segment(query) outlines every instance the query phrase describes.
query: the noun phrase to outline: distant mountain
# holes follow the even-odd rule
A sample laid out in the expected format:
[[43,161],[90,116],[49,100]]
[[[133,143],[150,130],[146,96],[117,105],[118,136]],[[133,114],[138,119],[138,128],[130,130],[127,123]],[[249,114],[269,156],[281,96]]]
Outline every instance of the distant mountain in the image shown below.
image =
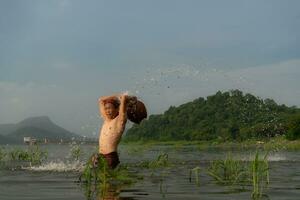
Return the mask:
[[33,137],[39,140],[43,140],[45,137],[51,141],[58,141],[61,139],[66,140],[70,140],[73,138],[78,139],[82,137],[75,134],[55,124],[51,121],[49,117],[45,116],[40,116],[38,117],[33,117],[27,118],[20,122],[16,124],[6,124],[0,125],[0,137],[1,143],[18,143],[23,142],[23,137]]
[[0,124],[0,135],[6,135],[16,130],[16,128],[17,128],[15,124]]
[[251,138],[261,139],[286,134],[288,129],[289,118],[294,115],[300,115],[300,109],[294,106],[288,107],[283,104],[279,106],[273,99],[262,99],[251,94],[243,94],[243,92],[238,90],[233,90],[223,93],[219,91],[214,95],[209,96],[205,99],[201,97],[191,102],[188,102],[177,107],[172,106],[162,114],[152,115],[146,120],[139,125],[134,124],[127,132],[124,139],[129,141],[142,140],[160,140],[164,141],[173,140],[218,140],[222,141],[233,140],[243,140]]
[[15,143],[17,142],[13,139],[9,138],[5,136],[0,135],[0,144],[8,144]]

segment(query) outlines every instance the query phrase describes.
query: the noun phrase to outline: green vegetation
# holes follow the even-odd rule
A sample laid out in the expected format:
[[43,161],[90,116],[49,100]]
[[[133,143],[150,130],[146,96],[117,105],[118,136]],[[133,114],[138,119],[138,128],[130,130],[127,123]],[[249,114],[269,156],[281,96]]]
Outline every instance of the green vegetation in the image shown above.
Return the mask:
[[260,199],[262,196],[264,187],[269,184],[269,166],[267,158],[268,152],[261,161],[261,159],[259,159],[259,154],[260,153],[256,152],[254,160],[250,163],[251,168],[250,170],[252,174],[252,183],[253,187],[252,196],[253,199]]
[[212,161],[208,169],[208,173],[218,184],[227,185],[236,185],[234,184],[245,182],[245,181],[247,177],[247,173],[245,164],[242,161],[238,160],[234,160],[231,155],[230,153],[224,160],[218,160]]
[[201,168],[200,167],[196,167],[192,169],[191,168],[189,175],[189,181],[192,182],[192,174],[194,173],[196,184],[198,186],[200,186],[200,182],[199,177]]
[[201,97],[191,102],[176,107],[172,106],[162,114],[149,116],[149,120],[145,120],[139,125],[135,125],[127,131],[125,141],[147,141],[151,140],[160,141],[184,140],[188,141],[197,140],[202,140],[222,142],[229,141],[244,141],[248,139],[257,139],[262,140],[266,138],[283,135],[290,131],[290,138],[297,138],[299,126],[289,129],[290,117],[294,115],[300,114],[300,109],[293,107],[288,107],[284,105],[278,105],[273,99],[261,99],[250,94],[244,94],[238,90],[233,90],[223,93],[219,91],[215,95],[209,96],[205,99]]
[[[85,165],[84,169],[82,173],[79,178],[78,182],[82,184],[82,185],[85,190],[85,194],[88,199],[93,199],[94,195],[99,196],[104,197],[108,191],[111,185],[118,185],[119,188],[123,185],[129,185],[137,181],[137,179],[140,179],[141,177],[129,172],[128,166],[122,165],[117,166],[115,169],[110,169],[105,159],[101,156],[98,157],[98,161],[96,165],[94,163],[95,155],[92,155]],[[93,190],[94,187],[97,190]]]
[[10,161],[22,161],[29,162],[30,166],[36,165],[40,165],[43,161],[47,159],[48,154],[46,151],[42,151],[37,144],[33,146],[28,146],[28,148],[26,149],[18,149],[20,148],[13,149],[9,151],[3,148],[0,148],[0,161],[3,161],[4,164]]
[[252,199],[260,199],[263,193],[263,189],[270,183],[269,178],[269,164],[267,159],[268,153],[266,153],[264,157],[261,159],[257,150],[253,160],[249,162],[234,160],[230,154],[223,160],[212,161],[207,171],[210,176],[219,184],[233,186],[231,185],[243,186],[241,187],[251,184],[253,188],[252,191]]
[[6,157],[6,153],[4,149],[5,148],[0,147],[0,162]]
[[145,151],[144,147],[148,147],[146,149],[154,148],[157,146],[170,146],[174,147],[174,150],[179,148],[183,148],[185,146],[189,146],[193,145],[197,149],[201,151],[206,149],[213,148],[220,148],[229,150],[233,148],[238,149],[262,149],[271,151],[288,150],[300,150],[300,140],[289,140],[284,136],[278,136],[270,138],[266,138],[261,140],[252,139],[248,139],[243,141],[221,141],[217,140],[203,141],[199,140],[189,141],[184,140],[170,141],[156,141],[152,140],[146,141],[128,141],[121,143],[128,148],[128,153],[133,154],[137,154],[141,153]]
[[40,146],[34,145],[36,146],[30,146],[25,150],[19,149],[15,149],[9,152],[8,154],[10,158],[10,160],[17,161],[26,161],[30,162],[30,166],[35,165],[40,165],[42,162],[43,161],[47,159],[47,155],[48,155],[46,151],[41,151],[39,147]]
[[[137,167],[151,170],[160,169],[159,172],[160,192],[164,195],[163,182],[165,174],[161,169],[171,166],[168,154],[161,151],[156,158],[150,161],[143,161],[139,163],[135,164],[128,165],[120,164],[114,169],[109,168],[106,161],[102,156],[98,156],[98,161],[96,165],[94,164],[95,156],[96,155],[92,155],[86,164],[82,173],[79,178],[78,182],[82,184],[86,194],[87,199],[92,199],[96,192],[97,192],[96,196],[106,196],[108,189],[113,185],[120,187],[124,185],[129,185],[134,183],[138,180],[144,177],[136,173],[136,169]],[[154,176],[153,170],[150,176]],[[135,170],[130,170],[132,166]],[[93,188],[97,188],[97,190],[93,190]]]
[[293,115],[290,119],[288,125],[289,129],[286,136],[287,139],[292,140],[300,139],[300,114],[296,115]]
[[83,152],[82,153],[82,148],[81,150],[80,145],[75,142],[72,142],[70,146],[70,158],[74,160],[78,161]]
[[133,182],[134,182],[134,176],[130,176],[129,174],[128,167],[120,165],[116,168],[112,170],[112,169],[109,168],[107,163],[105,159],[101,156],[98,157],[98,161],[97,165],[94,165],[93,160],[94,154],[87,162],[83,171],[79,178],[79,182],[83,182],[89,184],[93,183],[95,184],[99,183],[104,185],[110,183],[112,182],[110,181],[117,181],[121,183],[122,184],[129,184]]
[[157,158],[151,161],[142,161],[135,166],[140,167],[151,169],[165,167],[171,166],[171,164],[168,157],[168,154],[166,153],[161,152],[157,157]]

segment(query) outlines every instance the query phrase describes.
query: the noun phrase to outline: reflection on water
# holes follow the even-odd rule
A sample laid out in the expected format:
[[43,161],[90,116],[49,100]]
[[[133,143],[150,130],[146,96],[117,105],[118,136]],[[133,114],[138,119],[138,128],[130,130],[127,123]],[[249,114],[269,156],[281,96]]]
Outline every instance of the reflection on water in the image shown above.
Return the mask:
[[136,198],[130,197],[120,197],[120,192],[121,194],[122,187],[107,183],[109,184],[99,185],[101,184],[96,185],[92,184],[86,184],[81,186],[84,190],[84,195],[85,193],[86,200],[91,200],[95,199],[100,200],[132,200]]

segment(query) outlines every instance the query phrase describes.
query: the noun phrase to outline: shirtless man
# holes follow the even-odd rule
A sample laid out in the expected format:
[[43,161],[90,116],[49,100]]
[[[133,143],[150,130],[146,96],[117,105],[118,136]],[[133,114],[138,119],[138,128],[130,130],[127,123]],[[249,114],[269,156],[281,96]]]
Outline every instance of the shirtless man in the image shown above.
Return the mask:
[[[123,95],[104,96],[99,98],[98,102],[99,106],[99,111],[104,121],[101,130],[99,140],[99,154],[105,158],[110,168],[113,169],[120,163],[117,151],[117,148],[125,128],[127,120],[127,107],[129,96],[122,94]],[[129,97],[132,101],[132,99],[136,101],[136,97]]]

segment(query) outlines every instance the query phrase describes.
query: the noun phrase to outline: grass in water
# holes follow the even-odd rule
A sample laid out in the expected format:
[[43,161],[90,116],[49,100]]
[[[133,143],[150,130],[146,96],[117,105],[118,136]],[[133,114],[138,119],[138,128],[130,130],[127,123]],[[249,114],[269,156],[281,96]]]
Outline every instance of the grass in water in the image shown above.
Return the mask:
[[98,183],[102,184],[106,184],[114,182],[119,182],[123,184],[129,184],[133,182],[134,182],[134,180],[133,176],[129,174],[129,171],[127,166],[123,165],[119,165],[114,169],[110,169],[104,157],[100,156],[98,158],[98,162],[96,166],[94,165],[93,160],[93,159],[94,154],[87,162],[83,171],[79,178],[79,182],[84,182],[89,184],[92,183],[96,184]]
[[251,195],[253,199],[260,199],[263,194],[263,190],[270,182],[269,169],[269,165],[267,157],[268,155],[268,151],[261,160],[260,156],[257,150],[253,160],[249,162],[245,162],[232,159],[231,153],[227,155],[225,160],[220,160],[212,161],[207,171],[210,176],[219,184],[226,185],[238,185],[243,186],[248,185],[252,185],[252,193]]
[[78,161],[80,157],[82,154],[82,150],[80,146],[80,145],[75,142],[72,142],[70,146],[70,157],[73,161],[74,160]]
[[225,159],[226,160],[218,160],[212,161],[207,171],[210,176],[219,184],[226,185],[233,185],[238,183],[245,182],[245,181],[247,177],[247,172],[245,164],[241,161],[237,160],[234,160],[231,155],[232,154],[228,154]]
[[201,168],[200,167],[196,167],[192,169],[188,172],[190,172],[189,175],[189,181],[192,182],[192,175],[194,172],[196,184],[198,186],[200,186],[199,175],[200,177],[200,172]]
[[138,166],[136,167],[141,167],[151,169],[165,167],[167,167],[171,165],[171,163],[170,163],[168,154],[166,153],[161,152],[157,157],[157,158],[151,161],[142,161],[136,165]]
[[3,161],[6,156],[6,153],[4,148],[0,147],[0,161]]
[[129,185],[133,183],[142,178],[137,175],[130,172],[128,166],[119,164],[115,169],[110,169],[104,157],[98,155],[98,161],[96,166],[93,159],[94,155],[92,155],[86,164],[82,173],[79,178],[78,183],[82,184],[86,194],[87,199],[91,199],[95,195],[106,196],[107,192],[111,186],[116,187],[121,187],[125,185]]
[[259,154],[257,150],[253,161],[250,162],[250,168],[252,180],[253,189],[252,194],[252,198],[255,199],[260,199],[262,196],[263,192],[263,188],[265,188],[269,183],[269,166],[267,158],[268,154],[267,152],[263,158],[264,159],[259,159]]
[[9,157],[5,160],[12,161],[25,161],[30,163],[30,166],[36,165],[40,165],[43,161],[47,159],[48,155],[47,151],[42,151],[38,145],[33,145],[35,146],[29,146],[26,150],[20,149],[14,149],[6,154],[6,157]]

